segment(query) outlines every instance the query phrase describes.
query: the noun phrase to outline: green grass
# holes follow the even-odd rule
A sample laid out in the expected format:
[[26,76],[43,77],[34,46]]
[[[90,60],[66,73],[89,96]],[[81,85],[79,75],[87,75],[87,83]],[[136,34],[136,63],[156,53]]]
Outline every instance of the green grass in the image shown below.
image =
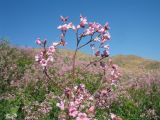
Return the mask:
[[[116,114],[122,117],[123,119],[128,120],[149,120],[154,119],[152,120],[160,119],[160,98],[159,85],[154,85],[154,83],[151,87],[151,88],[146,87],[146,88],[133,89],[129,89],[128,92],[128,96],[119,96],[118,100],[117,101],[112,103],[111,107],[111,111]],[[155,112],[153,114],[149,114],[149,112],[150,110]],[[148,90],[149,89],[151,90]]]

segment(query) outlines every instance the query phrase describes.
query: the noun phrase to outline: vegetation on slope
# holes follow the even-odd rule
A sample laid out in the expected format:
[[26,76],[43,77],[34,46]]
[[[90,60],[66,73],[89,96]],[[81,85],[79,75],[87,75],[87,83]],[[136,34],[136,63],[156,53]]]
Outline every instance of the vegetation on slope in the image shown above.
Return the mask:
[[[37,50],[23,49],[12,47],[5,41],[0,41],[0,104],[0,120],[11,119],[15,118],[18,120],[22,120],[27,115],[29,116],[30,112],[32,113],[39,114],[37,111],[40,105],[45,103],[45,101],[49,101],[52,108],[51,112],[41,118],[41,120],[58,120],[58,115],[59,109],[56,105],[56,101],[54,99],[50,99],[49,96],[53,96],[50,94],[54,94],[58,95],[62,93],[61,89],[55,86],[51,79],[47,88],[46,87],[46,81],[44,81],[45,77],[34,61],[33,57],[30,53],[36,52]],[[115,91],[116,94],[111,97],[108,103],[108,107],[111,109],[99,109],[96,113],[98,120],[104,120],[109,119],[110,113],[114,113],[119,116],[125,120],[149,120],[151,119],[156,120],[160,119],[160,81],[160,71],[159,73],[160,66],[160,62],[156,61],[148,60],[134,56],[123,56],[121,55],[112,57],[114,63],[118,64],[121,68],[123,74],[120,81],[121,81]],[[80,78],[75,81],[77,83],[84,83],[89,91],[94,92],[97,88],[99,84],[98,83],[99,75],[95,75],[88,72],[83,74],[84,78]],[[72,52],[64,50],[61,51],[67,56],[63,56],[63,62],[69,64]],[[78,52],[78,58],[80,62],[86,61],[89,62],[90,58],[86,55]],[[53,79],[65,85],[70,85],[64,79],[57,76]],[[71,76],[65,74],[65,79],[69,79]],[[53,74],[57,67],[50,69]]]

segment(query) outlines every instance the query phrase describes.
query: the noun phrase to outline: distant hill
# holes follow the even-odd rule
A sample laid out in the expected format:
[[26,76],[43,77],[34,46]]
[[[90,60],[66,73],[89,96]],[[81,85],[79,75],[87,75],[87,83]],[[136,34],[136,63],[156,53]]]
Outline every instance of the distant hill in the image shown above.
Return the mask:
[[[160,61],[152,60],[143,58],[138,56],[132,55],[115,55],[110,57],[114,63],[118,65],[119,67],[125,71],[137,72],[141,70],[160,70]],[[82,52],[78,52],[77,55],[77,60],[82,61],[88,61],[88,62],[93,59],[93,56]],[[73,50],[63,49],[58,49],[57,51],[58,55],[69,58],[70,59],[71,59],[73,54]],[[33,49],[32,48],[33,52],[28,52],[32,54],[33,57],[37,52],[38,54],[39,49]],[[30,48],[29,50],[31,50]]]
[[[160,69],[160,61],[159,61],[148,59],[143,58],[138,56],[132,55],[116,55],[109,58],[113,58],[112,59],[114,63],[119,65],[120,67],[128,69],[142,69],[140,68],[147,69]],[[88,61],[90,59],[91,55],[80,52],[78,52],[77,57],[79,60],[83,60]],[[63,49],[59,50],[59,53],[62,55],[72,57],[73,52],[72,50],[68,50]]]
[[117,55],[112,57],[113,61],[121,67],[131,69],[135,68],[140,69],[140,68],[147,69],[151,69],[149,70],[154,69],[160,69],[160,61],[151,60],[143,58],[138,56],[132,55]]

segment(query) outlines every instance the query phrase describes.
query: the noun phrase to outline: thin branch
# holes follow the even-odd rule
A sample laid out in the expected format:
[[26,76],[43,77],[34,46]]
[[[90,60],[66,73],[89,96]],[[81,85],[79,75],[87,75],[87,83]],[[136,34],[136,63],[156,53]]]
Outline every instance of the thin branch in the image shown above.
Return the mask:
[[90,40],[86,43],[77,48],[78,50],[87,45],[93,41],[93,40],[94,39]]
[[103,57],[99,59],[91,62],[87,65],[84,67],[88,67],[93,64],[99,62],[105,58],[107,57]]

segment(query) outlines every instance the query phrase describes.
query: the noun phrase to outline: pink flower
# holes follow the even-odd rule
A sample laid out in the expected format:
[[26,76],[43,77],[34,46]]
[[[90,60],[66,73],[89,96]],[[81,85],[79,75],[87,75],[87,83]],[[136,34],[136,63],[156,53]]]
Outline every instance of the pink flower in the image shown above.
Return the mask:
[[36,44],[41,45],[42,43],[39,37],[38,39],[37,37]]
[[75,101],[75,105],[78,106],[81,102],[81,100],[80,99],[76,99]]
[[98,31],[101,27],[102,26],[98,23],[94,22],[93,23],[89,23],[89,27],[91,27],[95,29],[95,31]]
[[92,95],[90,98],[89,96],[89,100],[93,101],[94,99]]
[[59,29],[62,31],[67,31],[69,29],[67,24],[62,25],[58,26],[58,30]]
[[102,28],[99,28],[98,32],[102,34],[104,34],[106,31],[104,27],[100,27]]
[[103,48],[109,50],[109,45],[104,45]]
[[40,63],[42,67],[46,67],[47,65],[47,60],[43,59],[40,61]]
[[38,62],[43,58],[43,52],[39,53],[41,54],[35,55],[35,61]]
[[76,31],[76,28],[72,23],[71,21],[68,25],[69,30],[70,29],[74,29],[72,30]]
[[53,62],[54,60],[53,56],[49,56],[47,59],[47,61],[49,61]]
[[100,38],[99,37],[95,37],[94,40],[96,42],[100,41]]
[[78,113],[77,109],[74,107],[69,107],[69,115],[73,117],[76,117]]
[[102,55],[100,56],[104,57],[108,57],[110,53],[109,52],[108,50],[104,50]]
[[101,43],[104,43],[105,41],[110,40],[111,37],[108,31],[107,33],[106,33],[102,36],[101,37],[101,41],[102,39]]
[[106,24],[104,26],[105,30],[109,30],[110,29],[109,24],[107,21]]
[[95,108],[96,107],[92,106],[89,108],[89,112],[94,112]]
[[62,100],[61,102],[56,104],[56,106],[60,108],[62,110],[64,110],[64,102]]
[[74,107],[75,105],[75,104],[72,100],[69,104],[70,107]]
[[56,49],[55,50],[55,46],[50,46],[48,49],[48,53],[53,54],[54,53]]
[[81,14],[80,16],[80,27],[85,27],[86,24],[88,24],[86,17],[83,17]]
[[85,89],[85,85],[84,84],[80,84],[79,87],[80,90],[84,91]]
[[94,32],[94,28],[90,27],[89,28],[85,30],[87,31],[83,34],[86,35],[92,35]]
[[79,113],[76,119],[77,120],[89,120],[89,118],[88,118],[86,113]]
[[80,101],[84,99],[84,95],[82,93],[81,95],[80,93],[79,98]]
[[74,86],[74,90],[77,90],[78,86],[76,86],[78,85]]
[[40,56],[38,55],[35,56],[35,61],[39,62],[38,61],[40,60]]
[[113,69],[110,74],[113,76],[115,73],[115,71]]

